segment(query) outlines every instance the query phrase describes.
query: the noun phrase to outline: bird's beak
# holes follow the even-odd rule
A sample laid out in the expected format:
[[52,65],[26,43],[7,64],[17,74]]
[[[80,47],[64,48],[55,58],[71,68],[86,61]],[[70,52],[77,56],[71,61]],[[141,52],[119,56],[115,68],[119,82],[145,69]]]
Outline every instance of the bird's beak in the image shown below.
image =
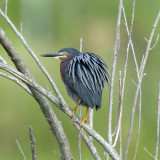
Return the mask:
[[63,56],[64,55],[62,55],[58,53],[51,53],[47,54],[43,54],[39,56],[46,57],[53,57],[58,59]]

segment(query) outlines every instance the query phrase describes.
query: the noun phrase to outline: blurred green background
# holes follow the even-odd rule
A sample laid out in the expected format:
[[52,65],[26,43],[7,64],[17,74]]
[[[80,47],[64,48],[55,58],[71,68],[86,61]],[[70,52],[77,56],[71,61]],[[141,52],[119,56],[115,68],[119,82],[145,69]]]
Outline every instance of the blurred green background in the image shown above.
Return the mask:
[[[96,0],[40,0],[9,0],[8,5],[8,15],[18,29],[20,29],[21,21],[23,25],[23,35],[31,47],[38,56],[45,53],[57,52],[60,48],[67,47],[71,47],[79,49],[80,37],[83,37],[83,51],[93,52],[101,56],[108,64],[111,70],[113,55],[118,5],[119,1],[103,0],[98,1]],[[60,156],[60,152],[55,138],[52,134],[46,121],[34,99],[18,86],[12,82],[0,77],[0,91],[1,89],[0,101],[0,159],[7,160],[14,159],[19,160],[23,159],[22,155],[16,143],[17,138],[27,159],[31,159],[30,142],[28,132],[29,124],[33,127],[36,140],[37,159],[41,160],[48,159],[46,160],[57,159],[54,150]],[[146,159],[148,160],[152,159],[148,153],[143,149],[146,148],[153,156],[155,152],[156,130],[157,102],[158,98],[158,84],[160,76],[159,70],[160,66],[160,41],[158,41],[157,46],[151,51],[147,62],[145,71],[147,74],[144,78],[142,85],[142,116],[140,140],[137,156],[138,160]],[[146,44],[144,37],[149,37],[154,22],[160,8],[160,0],[151,1],[147,0],[145,1],[136,1],[135,18],[132,37],[139,66],[142,56],[145,52]],[[138,82],[132,54],[130,51],[129,59],[124,97],[124,103],[122,125],[123,150],[124,152],[128,132],[132,105],[136,88],[132,81]],[[36,80],[40,84],[44,87],[48,86],[51,90],[51,87],[40,70],[32,59],[19,40],[8,26],[4,20],[0,16],[0,25],[5,31],[28,65]],[[121,24],[121,43],[120,52],[118,56],[115,84],[113,110],[113,129],[116,121],[118,102],[118,83],[119,69],[123,73],[126,49],[128,39],[123,21]],[[102,105],[102,109],[98,110],[94,115],[94,127],[103,137],[107,138],[108,101],[109,93],[109,88],[105,87],[103,94]],[[71,120],[54,106],[52,106],[62,124],[69,140],[74,159],[78,159],[78,132],[72,125]],[[60,62],[54,59],[43,58],[39,57],[41,61],[53,78],[59,89],[70,107],[75,105],[66,92],[65,87],[60,79],[59,66]],[[137,106],[132,138],[127,159],[132,159],[134,153],[137,135],[138,119],[138,106]],[[124,5],[129,23],[131,21],[132,1],[124,0]],[[93,159],[90,153],[82,140],[82,159]],[[0,45],[0,54],[10,63],[12,63],[2,47]],[[96,142],[94,142],[103,160],[104,149]],[[5,0],[0,0],[0,8],[4,10]],[[156,31],[156,36],[160,31],[160,23]],[[83,114],[87,110],[84,107]],[[155,36],[153,42],[156,40]]]

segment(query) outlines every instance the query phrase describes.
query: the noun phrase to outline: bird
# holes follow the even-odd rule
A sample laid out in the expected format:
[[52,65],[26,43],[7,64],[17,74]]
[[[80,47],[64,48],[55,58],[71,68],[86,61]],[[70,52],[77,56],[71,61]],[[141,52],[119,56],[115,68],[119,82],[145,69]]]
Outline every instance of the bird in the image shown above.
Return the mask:
[[60,67],[61,78],[65,85],[68,94],[72,99],[72,100],[76,102],[76,106],[72,109],[72,117],[75,115],[77,107],[80,105],[86,106],[87,108],[85,116],[82,120],[80,124],[80,126],[82,126],[84,122],[88,123],[87,119],[89,110],[89,108],[93,108],[95,107],[97,111],[101,106],[102,91],[104,87],[104,85],[109,83],[109,69],[107,63],[103,60],[97,55],[93,53],[87,52],[83,53],[73,48],[62,48],[56,53],[43,54],[40,56],[45,57],[53,57],[61,60]]

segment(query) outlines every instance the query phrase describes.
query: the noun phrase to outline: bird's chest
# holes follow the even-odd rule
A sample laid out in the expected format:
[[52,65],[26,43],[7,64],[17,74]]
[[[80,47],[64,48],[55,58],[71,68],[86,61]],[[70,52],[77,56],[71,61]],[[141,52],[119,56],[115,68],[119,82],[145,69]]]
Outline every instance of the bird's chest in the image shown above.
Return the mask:
[[65,76],[68,75],[67,71],[68,73],[67,67],[70,62],[71,60],[72,62],[72,59],[76,56],[74,55],[68,55],[70,56],[65,57],[67,58],[61,59],[62,60],[60,65],[60,69],[61,77],[64,83],[65,83],[66,78],[69,78]]
[[66,68],[68,64],[69,63],[63,62],[61,62],[60,67],[61,79],[62,77],[63,82],[65,82],[65,78]]

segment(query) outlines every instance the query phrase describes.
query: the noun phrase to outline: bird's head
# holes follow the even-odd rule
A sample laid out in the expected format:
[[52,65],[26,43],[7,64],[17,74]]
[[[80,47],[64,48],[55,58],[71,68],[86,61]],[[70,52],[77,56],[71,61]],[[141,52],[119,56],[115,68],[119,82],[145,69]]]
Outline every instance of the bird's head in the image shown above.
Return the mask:
[[40,55],[43,57],[53,57],[58,59],[62,59],[61,60],[65,58],[66,57],[73,55],[74,56],[81,54],[82,53],[77,50],[73,48],[64,48],[60,49],[57,53],[52,53]]

